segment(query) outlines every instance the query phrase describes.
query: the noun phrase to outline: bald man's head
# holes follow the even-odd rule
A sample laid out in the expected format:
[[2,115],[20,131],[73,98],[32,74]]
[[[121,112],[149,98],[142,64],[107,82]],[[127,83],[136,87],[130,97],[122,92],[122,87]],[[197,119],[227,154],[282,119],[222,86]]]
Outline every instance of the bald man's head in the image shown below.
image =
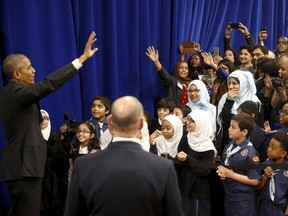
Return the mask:
[[137,98],[130,96],[125,96],[118,99],[112,104],[111,115],[113,131],[126,132],[133,133],[141,129],[143,125],[143,107],[142,105]]

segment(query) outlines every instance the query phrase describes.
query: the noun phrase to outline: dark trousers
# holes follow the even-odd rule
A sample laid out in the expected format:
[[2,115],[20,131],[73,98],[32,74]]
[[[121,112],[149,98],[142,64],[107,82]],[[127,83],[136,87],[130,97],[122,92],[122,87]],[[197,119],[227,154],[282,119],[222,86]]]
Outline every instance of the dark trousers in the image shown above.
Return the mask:
[[39,216],[40,214],[41,195],[42,193],[42,178],[26,177],[24,179],[18,180],[8,181],[8,185],[11,199],[11,205],[10,216]]

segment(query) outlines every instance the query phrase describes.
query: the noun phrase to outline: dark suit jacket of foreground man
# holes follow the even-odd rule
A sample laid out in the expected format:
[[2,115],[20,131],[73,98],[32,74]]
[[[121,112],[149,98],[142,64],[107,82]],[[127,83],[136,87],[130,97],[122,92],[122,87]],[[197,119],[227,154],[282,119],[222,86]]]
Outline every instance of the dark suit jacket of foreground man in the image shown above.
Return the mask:
[[9,81],[8,85],[0,90],[0,115],[7,143],[7,147],[0,164],[0,180],[18,180],[23,178],[21,177],[43,177],[47,151],[47,146],[40,129],[40,112],[38,104],[38,101],[54,91],[60,87],[67,81],[75,75],[78,71],[71,62],[65,66],[48,75],[45,80],[33,85],[29,85],[24,83],[20,83],[13,81]]
[[67,199],[65,215],[70,216],[78,215],[111,216],[160,216],[164,215],[175,216],[183,216],[178,186],[176,173],[172,162],[153,154],[144,151],[138,143],[124,140],[111,143],[105,150],[81,157],[76,159],[69,192]]

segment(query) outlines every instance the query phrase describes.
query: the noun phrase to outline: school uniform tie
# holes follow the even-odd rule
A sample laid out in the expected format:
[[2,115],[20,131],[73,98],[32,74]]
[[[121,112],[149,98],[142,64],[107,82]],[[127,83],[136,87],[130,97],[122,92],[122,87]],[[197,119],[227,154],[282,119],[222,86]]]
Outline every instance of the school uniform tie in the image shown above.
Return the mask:
[[100,135],[99,133],[100,137],[103,133],[103,123],[98,122],[98,124]]

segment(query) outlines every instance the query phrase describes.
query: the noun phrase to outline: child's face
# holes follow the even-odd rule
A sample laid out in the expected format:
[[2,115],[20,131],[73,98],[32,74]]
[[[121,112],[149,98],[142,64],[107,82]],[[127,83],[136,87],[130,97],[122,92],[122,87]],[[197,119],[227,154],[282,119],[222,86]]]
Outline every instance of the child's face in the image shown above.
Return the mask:
[[47,116],[45,112],[41,112],[41,113],[43,120],[40,125],[41,129],[43,129],[47,128],[48,124],[50,120],[48,116]]
[[228,128],[229,137],[230,139],[239,140],[243,138],[244,136],[246,139],[246,134],[244,133],[244,129],[242,132],[240,129],[238,122],[234,121],[236,120],[231,120],[229,130]]
[[189,132],[193,132],[195,130],[196,126],[195,121],[189,116],[187,117],[186,126],[186,130]]
[[162,121],[166,116],[170,114],[170,112],[168,108],[158,108],[157,111],[158,118]]
[[77,139],[78,139],[80,143],[88,143],[90,139],[92,139],[94,137],[94,133],[91,133],[91,132],[87,126],[86,124],[82,124],[80,125],[79,125],[76,133]]
[[240,85],[238,81],[238,79],[237,81],[234,77],[230,77],[228,82],[228,86],[229,90],[239,91],[240,87]]
[[165,139],[169,139],[173,137],[174,133],[174,129],[172,125],[169,121],[165,120],[163,120],[162,124],[161,128],[162,126],[162,134]]
[[189,89],[188,91],[188,95],[191,101],[194,103],[198,102],[200,99],[200,92],[196,85],[192,84]]
[[284,125],[288,124],[288,104],[285,104],[282,109],[283,110],[280,110],[279,118],[279,122],[282,124],[286,124]]
[[184,118],[182,110],[178,108],[174,108],[173,114],[176,116],[184,123],[186,122],[186,118]]
[[278,160],[282,158],[287,154],[283,149],[281,146],[281,143],[276,140],[272,138],[270,141],[269,146],[267,151],[267,155],[269,159],[274,160]]
[[102,102],[101,100],[94,100],[92,104],[91,111],[93,117],[101,122],[103,122],[104,119],[109,112],[109,110],[106,110],[106,108]]

